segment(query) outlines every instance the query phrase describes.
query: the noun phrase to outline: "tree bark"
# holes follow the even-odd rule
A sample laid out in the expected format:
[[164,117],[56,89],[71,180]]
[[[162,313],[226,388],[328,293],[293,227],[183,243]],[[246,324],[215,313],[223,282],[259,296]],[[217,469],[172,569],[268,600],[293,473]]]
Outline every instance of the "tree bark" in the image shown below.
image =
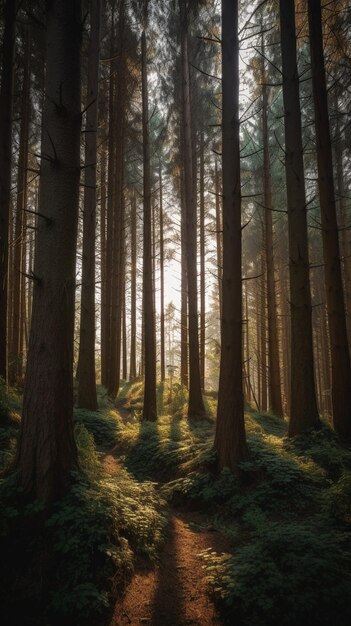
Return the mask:
[[262,410],[262,376],[261,353],[261,334],[262,330],[261,325],[261,297],[260,282],[256,286],[255,294],[256,310],[256,336],[257,352],[256,356],[257,368],[257,379],[258,399],[259,409]]
[[313,93],[314,99],[319,191],[326,292],[332,368],[332,391],[333,425],[338,434],[348,439],[351,439],[351,377],[350,356],[348,342],[344,294],[343,289],[338,228],[335,197],[332,152],[328,107],[328,99],[324,60],[321,4],[320,0],[309,0],[308,5]]
[[189,325],[188,332],[189,358],[189,392],[188,415],[189,419],[203,419],[206,415],[201,388],[199,340],[198,313],[197,260],[197,234],[196,205],[194,197],[193,162],[191,111],[190,84],[188,49],[188,31],[187,4],[186,0],[180,0],[181,44],[182,70],[182,88],[183,130],[184,134],[183,149],[185,213],[186,217],[186,236],[187,242],[186,246],[188,297],[188,321]]
[[122,258],[121,261],[121,278],[122,300],[122,378],[125,382],[127,379],[127,331],[126,308],[126,247],[124,242],[121,251]]
[[239,49],[238,26],[238,0],[222,0],[222,167],[223,189],[223,266],[222,289],[221,352],[215,447],[217,452],[219,469],[226,467],[236,471],[239,462],[245,458],[247,453],[244,418],[242,344],[242,286],[241,200],[240,161],[239,116]]
[[163,203],[163,191],[162,168],[162,164],[160,159],[159,166],[159,208],[160,230],[160,353],[161,375],[161,382],[164,382],[166,377],[165,368],[165,323],[164,300],[164,226]]
[[245,294],[245,324],[246,330],[245,335],[246,343],[245,347],[246,349],[245,353],[246,365],[245,370],[245,374],[247,381],[247,392],[246,399],[249,405],[251,404],[251,397],[253,390],[251,381],[250,346],[250,325],[249,321],[248,290],[248,286],[246,283]]
[[299,96],[299,81],[296,58],[295,6],[294,0],[280,0],[280,12],[282,55],[284,112],[285,120],[285,157],[288,215],[291,328],[291,399],[289,429],[289,436],[293,436],[319,424],[319,420],[315,388],[313,351],[312,314],[310,285],[306,201],[305,195],[301,116]]
[[0,170],[0,377],[7,381],[7,362],[8,340],[7,315],[8,287],[8,248],[11,181],[12,145],[12,112],[13,90],[13,77],[15,34],[16,2],[12,0],[6,0],[4,10],[4,30],[2,52],[2,67],[0,97],[0,161],[1,165]]
[[100,371],[101,384],[104,384],[103,378],[105,375],[106,367],[105,363],[106,357],[106,292],[107,288],[106,283],[106,197],[107,193],[106,184],[106,163],[107,159],[106,150],[103,145],[101,149],[100,194],[100,261],[101,297],[100,344],[101,373]]
[[108,336],[109,348],[109,358],[107,366],[107,387],[110,397],[115,399],[119,391],[121,368],[121,331],[122,309],[122,273],[124,242],[124,231],[125,205],[123,185],[124,177],[124,152],[126,113],[127,79],[127,63],[125,39],[126,13],[126,7],[124,0],[120,3],[118,28],[119,38],[118,62],[116,68],[118,79],[116,83],[114,112],[115,150],[114,178],[111,183],[112,193],[112,219],[111,230],[112,234],[111,251],[111,280],[109,284],[111,291],[109,298],[110,307],[109,332]]
[[[261,344],[260,349],[261,359],[260,363],[261,371],[261,383],[262,381],[261,390],[262,393],[261,398],[261,409],[266,412],[268,408],[267,369],[267,335],[266,312],[267,293],[266,284],[266,261],[264,248],[262,248],[260,257],[261,263],[261,273],[262,275],[260,281],[260,342]],[[265,238],[265,229],[263,225],[263,241]]]
[[81,303],[79,354],[79,364],[78,405],[92,411],[96,411],[98,407],[96,388],[95,348],[95,326],[96,322],[95,299],[95,251],[96,229],[96,189],[97,177],[96,173],[99,76],[100,42],[100,27],[101,11],[100,0],[90,0],[90,36],[88,58],[88,76],[85,148],[83,231],[82,272]]
[[217,159],[216,157],[215,164],[215,203],[216,225],[216,243],[217,265],[217,276],[218,286],[219,300],[219,304],[220,320],[222,316],[222,267],[223,263],[222,254],[222,225],[221,212],[220,189],[220,178],[218,170]]
[[[351,249],[348,232],[348,212],[345,199],[347,195],[345,184],[345,178],[343,160],[343,148],[341,140],[338,138],[336,141],[335,150],[337,181],[337,189],[339,213],[339,226],[341,229],[340,239],[341,249],[341,253],[343,260],[342,264],[346,314],[347,314],[347,326],[349,350],[351,346]],[[337,114],[337,135],[341,134],[340,133],[339,117]]]
[[49,502],[64,495],[72,480],[71,472],[77,465],[77,453],[73,433],[73,341],[74,333],[76,253],[80,169],[80,136],[81,124],[80,89],[81,2],[77,0],[52,0],[47,6],[46,93],[43,116],[42,151],[39,211],[41,216],[38,223],[33,310],[21,429],[17,460],[18,475],[23,489],[35,499]]
[[265,238],[265,254],[267,278],[267,307],[268,329],[268,352],[269,372],[270,408],[273,413],[278,416],[283,416],[283,411],[281,397],[281,385],[279,355],[278,333],[276,299],[276,290],[274,266],[273,222],[272,211],[273,207],[272,196],[272,186],[268,134],[268,100],[267,87],[265,83],[265,78],[263,75],[262,96],[262,106],[263,142],[264,159],[263,168],[264,198],[264,206],[265,226],[264,230]]
[[12,288],[13,298],[11,316],[12,327],[8,369],[9,383],[13,385],[20,380],[23,370],[23,351],[20,346],[23,338],[23,301],[24,295],[23,290],[25,286],[23,273],[25,261],[25,234],[27,195],[28,136],[29,130],[30,88],[30,35],[27,27],[25,49],[23,57],[23,75],[21,109],[21,119],[19,137],[19,150],[17,180],[17,191],[15,225],[15,236],[13,244],[13,259]]
[[187,249],[185,203],[184,182],[184,173],[182,168],[181,174],[180,187],[181,219],[181,384],[187,388],[189,383],[188,360],[188,292],[187,269],[187,265],[186,261],[187,255]]
[[200,170],[199,174],[200,178],[199,186],[200,190],[200,364],[201,386],[204,391],[205,388],[205,360],[206,324],[206,296],[205,267],[205,201],[204,178],[205,174],[204,161],[204,136],[201,132],[200,149]]
[[143,231],[143,308],[144,330],[145,370],[143,413],[143,420],[156,421],[157,417],[156,386],[156,342],[153,285],[152,257],[151,180],[150,155],[149,132],[148,92],[147,75],[147,52],[145,31],[143,30],[141,43],[142,47],[142,107],[143,129],[143,153],[144,209],[143,214],[144,218]]
[[[109,118],[108,141],[108,181],[107,190],[106,245],[105,276],[105,291],[104,310],[105,314],[103,326],[105,328],[103,333],[105,340],[101,348],[102,372],[102,384],[107,390],[109,383],[109,370],[111,353],[110,330],[111,324],[112,260],[113,236],[114,212],[114,194],[115,172],[116,153],[115,138],[115,89],[116,85],[115,70],[114,64],[111,64],[111,68],[109,84]],[[114,53],[111,44],[111,57]]]
[[288,268],[285,264],[285,259],[282,259],[280,267],[280,311],[282,331],[281,336],[283,371],[284,406],[286,414],[290,414],[290,394],[291,390],[290,386],[291,370],[291,329],[289,303],[290,299],[289,290]]
[[136,281],[137,261],[136,238],[136,226],[137,210],[135,193],[133,194],[131,200],[131,332],[130,355],[130,369],[129,380],[132,381],[136,378],[137,374],[136,361]]

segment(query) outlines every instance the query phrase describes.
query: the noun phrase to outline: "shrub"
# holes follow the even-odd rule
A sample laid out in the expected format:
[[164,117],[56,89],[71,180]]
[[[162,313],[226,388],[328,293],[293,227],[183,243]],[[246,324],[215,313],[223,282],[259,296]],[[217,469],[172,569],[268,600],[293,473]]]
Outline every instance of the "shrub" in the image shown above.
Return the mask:
[[326,510],[334,517],[342,521],[351,522],[351,471],[344,471],[339,479],[329,490],[326,495]]
[[311,524],[293,524],[261,523],[260,528],[256,528],[250,542],[236,549],[234,556],[229,554],[218,555],[210,549],[202,553],[207,574],[214,596],[224,605],[226,618],[244,626],[291,626],[297,624],[311,624],[347,626],[351,618],[351,608],[349,602],[351,584],[349,571],[350,561],[350,552],[346,555],[344,551],[348,540],[344,534],[330,533],[325,527]]
[[21,616],[21,624],[66,625],[95,624],[122,591],[133,570],[134,558],[139,554],[154,560],[166,521],[162,500],[151,483],[138,484],[124,469],[113,479],[104,474],[99,463],[92,436],[82,424],[77,424],[75,428],[81,471],[74,476],[74,483],[65,497],[46,511],[40,503],[25,504],[13,475],[0,483],[0,504],[2,512],[1,541],[2,614],[11,616],[10,623],[15,623]]
[[10,412],[10,407],[8,395],[6,387],[4,380],[0,377],[0,424],[8,423],[7,422]]
[[80,408],[75,410],[75,422],[82,425],[93,435],[96,445],[110,448],[117,444],[119,415],[114,411],[109,409],[105,409],[95,412]]
[[18,405],[18,398],[14,391],[7,388],[3,380],[0,377],[0,471],[6,470],[13,460],[20,421],[20,417],[14,410]]

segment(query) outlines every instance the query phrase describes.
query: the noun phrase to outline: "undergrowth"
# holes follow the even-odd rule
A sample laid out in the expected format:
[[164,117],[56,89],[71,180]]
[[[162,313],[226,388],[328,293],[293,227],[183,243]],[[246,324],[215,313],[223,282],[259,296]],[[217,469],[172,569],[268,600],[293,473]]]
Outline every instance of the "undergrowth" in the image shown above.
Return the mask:
[[14,624],[43,626],[95,624],[103,623],[116,598],[122,593],[133,571],[135,559],[141,556],[151,561],[156,560],[166,521],[164,502],[151,482],[137,482],[128,471],[122,469],[112,478],[103,471],[96,448],[96,443],[106,445],[114,444],[117,430],[116,415],[105,408],[95,414],[80,410],[76,413],[75,436],[78,449],[80,470],[72,476],[72,487],[66,496],[46,511],[39,502],[27,504],[13,474],[0,480],[0,506],[2,514],[0,526],[1,624]]
[[[192,423],[186,419],[187,393],[179,386],[175,386],[171,395],[166,383],[158,388],[158,405],[161,416],[156,423],[141,422],[142,384],[138,382],[123,387],[116,406],[110,405],[101,389],[102,405],[97,413],[77,409],[75,413],[75,432],[82,470],[69,493],[50,513],[39,533],[35,529],[41,513],[36,504],[19,511],[13,482],[3,480],[1,490],[3,543],[2,552],[10,563],[30,562],[22,577],[10,577],[8,567],[3,565],[8,578],[15,581],[12,593],[38,605],[47,597],[44,625],[92,623],[96,624],[131,575],[136,554],[156,558],[165,523],[164,497],[172,503],[199,508],[206,515],[210,526],[224,534],[232,545],[232,551],[221,555],[209,550],[201,554],[211,590],[226,623],[242,626],[290,626],[309,624],[346,626],[350,623],[351,565],[350,529],[351,517],[351,449],[340,442],[327,425],[319,430],[291,440],[286,438],[286,421],[268,414],[246,413],[246,426],[250,455],[235,475],[226,470],[217,474],[213,448],[215,395],[205,396],[210,420]],[[114,448],[126,467],[114,478],[107,477],[101,467],[95,445],[105,449]],[[24,518],[32,531],[20,539],[19,531]],[[40,586],[27,583],[31,579],[42,580]],[[152,480],[162,482],[157,492]],[[9,535],[18,537],[15,543],[8,542]]]
[[[227,536],[233,547],[233,553],[218,554],[210,550],[203,553],[203,563],[214,598],[218,603],[225,621],[245,626],[293,626],[303,624],[346,626],[350,623],[351,565],[350,531],[351,513],[351,449],[340,442],[326,424],[319,430],[291,440],[286,438],[286,421],[271,415],[249,412],[246,416],[247,435],[250,452],[250,459],[241,464],[237,476],[226,470],[218,475],[215,471],[215,456],[212,448],[213,426],[208,422],[191,424],[181,416],[186,414],[180,411],[177,417],[161,417],[156,424],[143,424],[136,413],[128,423],[118,422],[118,446],[129,470],[140,479],[159,478],[163,483],[160,491],[171,503],[197,507],[206,513],[209,525]],[[136,405],[138,391],[134,388],[133,392]]]
[[301,522],[278,522],[261,520],[260,524],[253,528],[249,539],[239,545],[233,554],[218,554],[210,549],[202,553],[206,571],[214,596],[220,603],[228,623],[237,623],[243,626],[269,626],[291,626],[297,624],[310,624],[347,626],[351,620],[350,593],[350,565],[349,534],[330,527],[321,520]]
[[7,389],[4,380],[0,377],[0,472],[8,467],[13,459],[15,452],[16,444],[20,422],[20,418],[18,411],[20,408],[20,401],[18,396],[14,390]]
[[77,424],[82,424],[94,437],[97,446],[101,446],[106,448],[110,448],[117,444],[118,430],[118,415],[112,408],[103,408],[96,412],[80,408],[76,408],[74,414],[74,419]]

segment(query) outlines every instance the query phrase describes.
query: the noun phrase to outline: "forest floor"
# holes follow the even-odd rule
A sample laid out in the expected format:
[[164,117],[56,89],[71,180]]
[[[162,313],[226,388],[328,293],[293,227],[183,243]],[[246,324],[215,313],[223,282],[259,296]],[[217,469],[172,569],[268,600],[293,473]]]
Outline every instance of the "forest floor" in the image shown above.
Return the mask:
[[[223,623],[209,594],[208,583],[200,554],[205,550],[211,549],[218,553],[230,551],[229,542],[214,529],[208,528],[205,516],[199,512],[170,506],[164,544],[156,567],[152,567],[149,561],[139,559],[132,579],[122,599],[116,604],[110,626],[127,626],[145,624],[156,626],[218,626]],[[112,476],[116,476],[123,465],[119,457],[118,448],[103,455],[102,463],[105,471]],[[119,413],[124,421],[128,421],[129,413],[122,403],[119,407]]]
[[[22,502],[13,476],[0,480],[0,597],[2,624],[29,626],[96,626],[102,624],[112,626],[212,626],[235,623],[239,626],[290,626],[316,624],[320,626],[349,626],[351,622],[351,446],[338,438],[326,420],[319,429],[291,439],[286,436],[287,420],[246,408],[245,421],[250,457],[241,463],[237,475],[227,470],[218,473],[213,443],[216,408],[216,393],[208,391],[204,396],[208,418],[197,423],[187,419],[187,392],[180,384],[174,385],[172,395],[167,385],[158,385],[158,421],[142,421],[143,388],[140,380],[122,387],[117,406],[108,399],[104,388],[99,388],[99,411],[75,410],[75,432],[80,468],[72,488],[44,519],[39,504]],[[15,453],[20,421],[21,399],[13,392],[0,398],[0,468],[10,467]],[[11,621],[5,622],[6,608]],[[25,614],[25,621],[16,618]]]

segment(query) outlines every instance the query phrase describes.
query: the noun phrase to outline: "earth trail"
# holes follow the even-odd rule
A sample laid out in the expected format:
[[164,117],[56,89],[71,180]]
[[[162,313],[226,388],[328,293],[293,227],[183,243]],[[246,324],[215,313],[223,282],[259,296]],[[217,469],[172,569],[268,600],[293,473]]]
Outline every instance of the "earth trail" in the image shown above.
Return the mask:
[[[208,593],[208,586],[200,555],[203,550],[211,548],[220,553],[230,549],[226,540],[219,534],[205,526],[203,514],[171,508],[166,538],[158,564],[154,569],[145,563],[139,565],[122,599],[117,603],[109,626],[138,626],[144,624],[152,626],[220,626],[222,622]],[[119,471],[121,464],[112,451],[104,456],[104,469],[112,475]]]

